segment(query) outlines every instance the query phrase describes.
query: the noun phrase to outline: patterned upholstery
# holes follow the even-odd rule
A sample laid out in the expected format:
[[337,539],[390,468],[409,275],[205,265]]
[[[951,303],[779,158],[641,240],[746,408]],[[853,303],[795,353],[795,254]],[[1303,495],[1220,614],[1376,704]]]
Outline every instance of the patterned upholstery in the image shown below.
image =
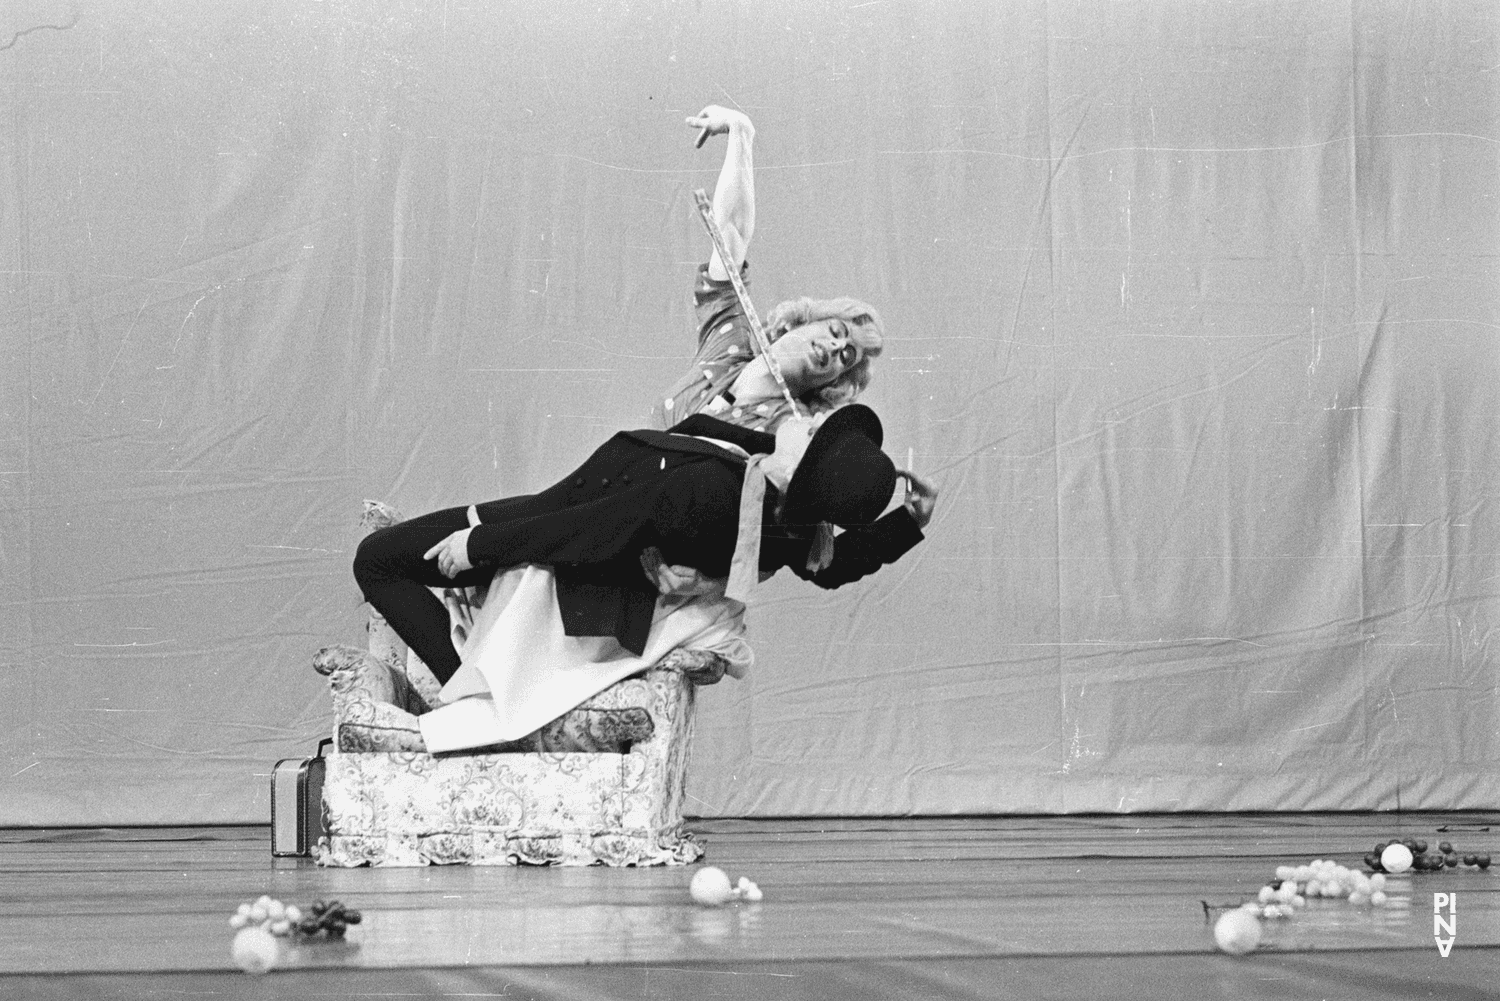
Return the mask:
[[659,667],[611,687],[591,702],[603,708],[643,708],[650,714],[655,732],[625,753],[546,752],[431,755],[420,751],[351,752],[340,749],[329,755],[324,786],[324,809],[328,835],[315,856],[322,865],[419,865],[433,863],[505,864],[530,863],[637,865],[684,864],[698,859],[703,849],[682,829],[681,808],[695,689],[680,670]]
[[[326,834],[314,856],[324,866],[466,864],[658,865],[690,863],[702,855],[702,849],[683,828],[681,814],[696,683],[713,683],[724,673],[722,659],[697,651],[675,651],[645,673],[621,681],[555,721],[517,741],[471,753],[432,755],[424,751],[415,717],[437,701],[437,683],[377,614],[370,617],[369,651],[348,647],[327,647],[314,658],[315,669],[329,677],[335,709],[335,749],[327,759],[323,805]],[[370,530],[400,519],[390,508],[367,501],[365,527]]]

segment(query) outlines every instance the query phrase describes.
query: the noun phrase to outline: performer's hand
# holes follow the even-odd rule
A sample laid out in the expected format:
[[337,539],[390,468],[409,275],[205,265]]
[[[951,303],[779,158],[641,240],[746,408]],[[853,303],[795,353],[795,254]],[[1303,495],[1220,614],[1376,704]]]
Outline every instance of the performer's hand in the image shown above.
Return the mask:
[[724,581],[705,576],[702,572],[693,567],[663,564],[659,569],[658,590],[664,595],[689,596],[698,596],[708,594],[723,587]]
[[708,105],[696,115],[687,117],[685,121],[688,126],[702,130],[696,140],[695,145],[700,148],[711,135],[728,134],[735,125],[746,127],[750,126],[750,119],[742,113],[716,105]]
[[445,576],[451,579],[459,573],[474,568],[468,557],[468,540],[472,528],[458,531],[453,533],[425,553],[423,559],[436,559],[439,571]]
[[919,528],[925,528],[932,518],[938,491],[929,481],[923,480],[910,471],[901,471],[897,474],[907,479],[907,488],[904,503],[907,509],[916,521]]
[[648,579],[652,581],[661,595],[694,596],[710,593],[724,582],[705,576],[695,568],[677,565],[666,565],[659,548],[649,547],[640,554],[641,566]]

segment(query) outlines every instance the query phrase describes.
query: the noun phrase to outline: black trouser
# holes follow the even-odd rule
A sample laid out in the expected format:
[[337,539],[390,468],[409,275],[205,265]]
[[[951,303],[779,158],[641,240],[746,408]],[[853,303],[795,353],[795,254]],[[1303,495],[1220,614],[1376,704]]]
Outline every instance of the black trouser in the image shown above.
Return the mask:
[[452,533],[470,527],[465,506],[433,512],[371,533],[359,545],[354,563],[354,575],[365,597],[442,683],[448,682],[462,661],[452,643],[447,608],[428,588],[483,586],[493,578],[495,566],[476,567],[449,579],[439,571],[436,559],[423,559],[424,554]]

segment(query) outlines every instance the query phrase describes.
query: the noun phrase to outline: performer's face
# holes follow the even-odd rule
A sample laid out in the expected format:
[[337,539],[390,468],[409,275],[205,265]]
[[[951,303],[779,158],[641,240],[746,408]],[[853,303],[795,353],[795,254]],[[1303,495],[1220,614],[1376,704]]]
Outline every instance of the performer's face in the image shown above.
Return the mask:
[[789,330],[775,342],[772,348],[789,388],[797,396],[830,384],[861,360],[863,351],[851,338],[851,325],[843,319],[833,318],[817,321]]

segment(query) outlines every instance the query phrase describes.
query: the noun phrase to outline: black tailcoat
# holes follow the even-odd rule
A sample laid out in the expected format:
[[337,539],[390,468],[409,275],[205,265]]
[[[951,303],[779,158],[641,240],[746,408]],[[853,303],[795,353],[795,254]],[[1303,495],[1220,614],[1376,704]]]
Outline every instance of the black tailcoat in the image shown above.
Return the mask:
[[[554,568],[565,633],[576,636],[613,636],[635,654],[644,651],[658,593],[641,569],[639,555],[646,547],[658,547],[667,563],[693,567],[712,577],[727,577],[737,535],[744,461],[726,450],[688,435],[701,435],[730,442],[753,454],[774,452],[775,437],[696,414],[667,432],[644,430],[620,432],[593,453],[576,471],[541,493],[476,504],[480,521],[468,538],[469,561],[477,565],[548,564]],[[805,570],[811,536],[773,523],[776,489],[768,485],[760,568],[771,573],[784,566],[823,587],[834,588],[861,577],[898,558],[924,537],[909,513],[901,507],[870,525],[851,527],[836,537],[833,564],[815,574]]]

